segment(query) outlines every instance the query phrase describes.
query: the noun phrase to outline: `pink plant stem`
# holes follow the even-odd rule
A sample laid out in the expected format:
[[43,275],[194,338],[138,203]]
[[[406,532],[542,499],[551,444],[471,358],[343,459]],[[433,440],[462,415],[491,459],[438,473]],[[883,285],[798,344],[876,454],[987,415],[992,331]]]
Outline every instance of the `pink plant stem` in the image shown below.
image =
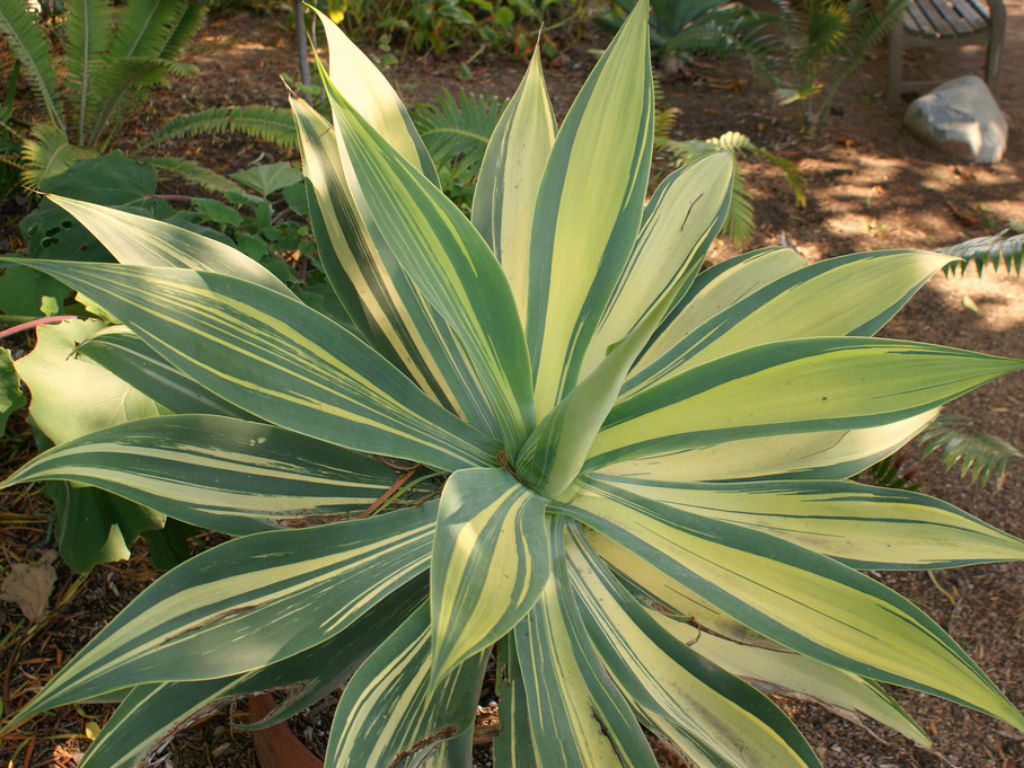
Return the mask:
[[56,323],[72,319],[80,319],[75,315],[58,315],[54,316],[40,318],[23,323],[17,325],[0,332],[0,339],[15,335],[18,333],[43,325]]

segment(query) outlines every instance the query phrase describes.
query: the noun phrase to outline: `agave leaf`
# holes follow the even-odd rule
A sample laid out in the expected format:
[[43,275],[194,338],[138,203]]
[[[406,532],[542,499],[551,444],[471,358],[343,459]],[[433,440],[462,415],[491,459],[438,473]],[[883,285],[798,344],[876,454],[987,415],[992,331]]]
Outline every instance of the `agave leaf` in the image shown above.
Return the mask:
[[862,713],[902,734],[918,745],[926,748],[931,746],[930,738],[878,684],[799,654],[738,643],[702,631],[693,625],[670,617],[659,611],[648,610],[649,616],[680,642],[724,669],[767,692],[812,700],[859,724]]
[[251,415],[205,390],[153,352],[141,339],[125,327],[118,325],[105,328],[78,345],[76,351],[79,357],[93,361],[120,378],[170,412],[180,414],[206,414],[238,417],[251,420]]
[[425,580],[417,579],[382,601],[347,629],[321,644],[259,670],[228,678],[138,685],[127,695],[86,752],[79,768],[135,768],[168,731],[219,700],[289,686],[292,694],[269,715],[257,723],[233,723],[234,728],[245,729],[264,728],[282,721],[339,687],[392,627],[404,620],[425,595]]
[[592,469],[628,458],[713,445],[724,440],[821,431],[875,427],[924,413],[1002,374],[1024,368],[1023,362],[925,344],[881,339],[851,337],[799,339],[757,346],[687,370],[621,402],[611,411],[593,446],[586,466]]
[[427,304],[386,244],[372,239],[369,230],[375,226],[371,213],[357,202],[346,181],[343,161],[332,126],[302,101],[291,100],[301,140],[305,174],[316,199],[320,220],[317,230],[328,238],[319,243],[325,268],[337,296],[347,306],[362,306],[361,312],[350,311],[364,335],[387,358],[402,368],[429,396],[463,416],[465,420],[497,436],[496,426],[481,393],[473,384],[474,379],[446,322]]
[[609,477],[598,477],[629,492],[693,513],[759,530],[829,556],[860,570],[958,567],[971,564],[1024,559],[1024,542],[988,525],[952,505],[926,495],[903,490],[868,486],[848,481],[774,481],[739,483],[668,483]]
[[553,768],[579,766],[602,768],[613,766],[639,766],[655,768],[655,759],[628,703],[604,670],[584,625],[576,598],[569,585],[561,542],[564,521],[556,519],[549,522],[549,534],[552,538],[554,567],[544,591],[532,611],[514,630],[515,645],[537,765]]
[[937,624],[905,598],[847,566],[759,531],[699,516],[602,485],[591,484],[563,511],[599,533],[591,541],[599,553],[604,535],[637,553],[648,565],[706,599],[756,631],[800,653],[858,675],[923,691],[983,711],[1018,728],[1024,727],[1024,718],[977,666]]
[[[325,768],[341,768],[358,765],[375,766],[397,765],[406,760],[421,766],[433,750],[453,748],[460,758],[449,755],[444,761],[435,757],[427,765],[469,765],[477,697],[489,650],[471,657],[434,685],[430,686],[430,607],[425,603],[395,630],[361,666],[346,686],[336,712],[324,761]],[[388,713],[387,719],[382,722],[381,713]]]
[[635,363],[634,371],[641,370],[662,357],[680,340],[708,319],[724,311],[730,306],[775,280],[806,266],[806,262],[793,249],[769,247],[753,251],[734,257],[702,271],[697,277],[691,289],[666,317],[649,345]]
[[555,120],[541,66],[540,46],[536,46],[527,71],[492,132],[483,159],[472,205],[472,222],[490,246],[502,266],[512,291],[523,328],[526,324],[530,269],[530,237],[539,187],[555,137]]
[[286,296],[293,297],[291,291],[267,269],[230,245],[168,223],[108,207],[51,194],[47,198],[76,218],[103,244],[120,263],[161,267],[178,267],[212,271],[250,281]]
[[323,643],[345,629],[383,599],[427,569],[436,508],[434,503],[358,521],[344,522],[297,530],[273,531],[237,538],[195,556],[165,574],[136,598],[67,664],[7,727],[50,708],[150,682],[169,682],[219,678],[259,669]]
[[211,415],[181,415],[136,420],[65,442],[36,457],[9,477],[4,484],[59,479],[98,487],[182,521],[234,535],[299,525],[310,520],[322,522],[352,517],[368,507],[394,485],[399,475],[383,462],[267,424]]
[[312,7],[322,23],[329,51],[329,80],[340,88],[342,96],[374,129],[380,136],[427,179],[437,185],[437,175],[432,160],[399,96],[370,59],[324,14],[316,8]]
[[0,29],[16,57],[53,125],[63,134],[66,130],[63,114],[63,107],[59,99],[56,75],[53,65],[53,55],[46,37],[29,12],[25,0],[0,0]]
[[625,392],[634,392],[707,361],[762,344],[778,341],[816,336],[870,336],[882,328],[922,285],[949,260],[948,256],[919,251],[881,251],[846,256],[819,262],[782,277],[702,323],[659,358],[631,377],[624,387]]
[[834,431],[822,431],[751,438],[727,439],[706,447],[672,450],[615,462],[599,469],[602,474],[653,482],[692,482],[783,477],[843,480],[856,475],[901,448],[929,425],[941,409],[936,408],[918,415],[876,427]]
[[507,450],[516,449],[532,426],[533,414],[528,355],[509,285],[489,248],[460,210],[423,176],[412,167],[328,84],[336,130],[347,160],[346,173],[351,188],[358,188],[375,225],[369,233],[377,246],[389,248],[421,294],[454,331],[472,367],[476,388],[484,394]]
[[820,768],[820,761],[795,725],[766,697],[720,668],[708,664],[704,658],[660,627],[601,563],[576,526],[568,527],[565,544],[569,582],[584,609],[581,613],[598,652],[611,675],[633,705],[647,720],[695,759],[701,768],[729,765],[738,768],[782,767]]
[[531,734],[524,679],[520,668],[514,645],[514,633],[509,633],[497,645],[495,690],[500,704],[500,726],[493,743],[493,764],[507,768],[534,768],[538,762],[533,747],[534,740]]
[[222,275],[178,269],[26,259],[23,263],[51,274],[83,291],[127,324],[149,346],[204,388],[256,415],[288,429],[344,447],[403,458],[446,469],[493,464],[499,449],[481,434],[435,404],[383,358],[342,327],[298,302],[261,286]]
[[639,2],[588,78],[559,130],[539,189],[531,236],[526,334],[531,357],[538,420],[547,415],[577,381],[589,341],[629,256],[641,219],[652,151],[653,99],[648,43],[647,2]]
[[447,481],[440,500],[431,569],[432,678],[438,680],[463,660],[489,646],[506,634],[529,612],[545,586],[551,567],[544,514],[546,500],[523,487],[505,469],[466,469],[455,472]]

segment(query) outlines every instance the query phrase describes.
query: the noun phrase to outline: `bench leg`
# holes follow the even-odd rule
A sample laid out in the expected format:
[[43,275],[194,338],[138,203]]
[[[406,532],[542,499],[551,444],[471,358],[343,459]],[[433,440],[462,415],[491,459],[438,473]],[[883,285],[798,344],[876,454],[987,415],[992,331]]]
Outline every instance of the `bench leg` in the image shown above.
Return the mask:
[[1005,36],[1006,20],[1006,14],[1005,7],[1000,0],[990,0],[990,36],[987,50],[986,69],[986,80],[994,96],[998,85],[998,76]]
[[902,19],[897,19],[890,29],[889,38],[887,91],[887,100],[889,107],[897,107],[900,102],[902,79],[903,29]]

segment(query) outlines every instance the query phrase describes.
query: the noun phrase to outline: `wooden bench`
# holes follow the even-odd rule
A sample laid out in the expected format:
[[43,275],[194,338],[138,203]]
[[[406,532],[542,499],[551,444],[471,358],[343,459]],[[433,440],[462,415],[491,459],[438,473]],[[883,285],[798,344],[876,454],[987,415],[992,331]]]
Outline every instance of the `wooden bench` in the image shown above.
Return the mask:
[[942,81],[908,81],[902,79],[902,54],[904,50],[916,47],[957,47],[968,44],[987,43],[986,80],[991,90],[995,92],[1001,55],[1005,36],[1006,14],[1003,0],[914,0],[909,0],[901,22],[894,24],[889,37],[889,67],[887,95],[890,106],[897,106],[904,92],[926,90]]

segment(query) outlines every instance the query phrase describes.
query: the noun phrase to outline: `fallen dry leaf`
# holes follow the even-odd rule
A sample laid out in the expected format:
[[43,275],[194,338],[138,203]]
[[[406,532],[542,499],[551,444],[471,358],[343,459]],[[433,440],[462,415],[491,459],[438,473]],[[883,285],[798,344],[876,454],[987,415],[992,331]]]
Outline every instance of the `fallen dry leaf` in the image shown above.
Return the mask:
[[48,609],[49,601],[57,576],[52,564],[56,558],[56,552],[48,550],[42,554],[38,564],[16,563],[12,565],[9,573],[0,586],[0,599],[16,603],[27,619],[32,623],[37,623],[44,617]]

